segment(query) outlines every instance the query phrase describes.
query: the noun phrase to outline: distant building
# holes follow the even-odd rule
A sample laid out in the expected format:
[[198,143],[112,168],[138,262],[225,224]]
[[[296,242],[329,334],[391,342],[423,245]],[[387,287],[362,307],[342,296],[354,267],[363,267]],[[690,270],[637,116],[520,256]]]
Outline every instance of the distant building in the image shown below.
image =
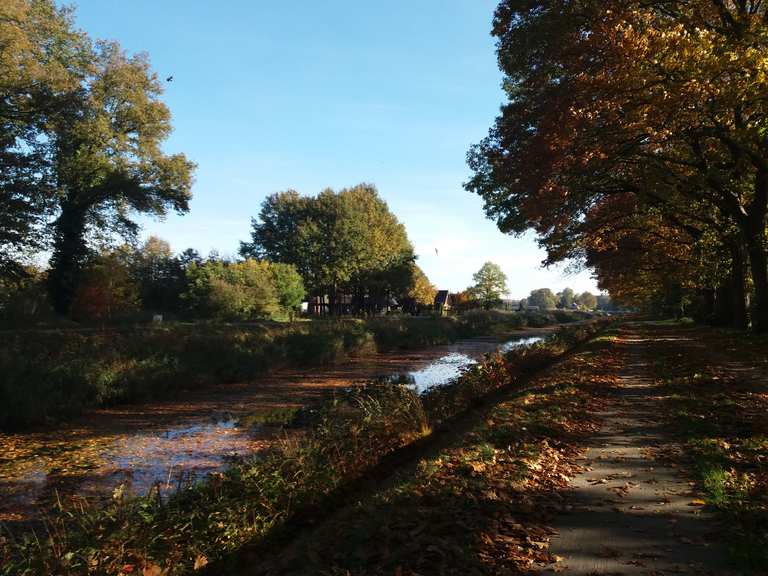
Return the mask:
[[[352,296],[341,292],[336,294],[333,300],[328,294],[317,294],[309,296],[307,301],[306,310],[309,314],[314,316],[337,315],[347,315],[352,314]],[[301,309],[305,309],[303,305]]]
[[383,295],[373,296],[338,292],[333,299],[328,294],[312,295],[306,301],[302,302],[301,309],[304,313],[313,316],[324,316],[363,315],[367,316],[376,315],[382,315],[399,310],[403,307],[394,297]]
[[434,304],[436,312],[440,315],[445,315],[451,310],[452,306],[452,299],[450,294],[448,290],[440,290],[436,293]]

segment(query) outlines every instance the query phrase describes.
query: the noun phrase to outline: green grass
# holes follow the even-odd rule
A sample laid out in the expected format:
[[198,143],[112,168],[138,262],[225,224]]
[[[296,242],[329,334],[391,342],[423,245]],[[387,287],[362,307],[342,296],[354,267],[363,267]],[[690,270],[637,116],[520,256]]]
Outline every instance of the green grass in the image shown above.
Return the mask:
[[728,529],[724,534],[733,564],[745,574],[762,573],[768,569],[768,495],[765,484],[768,473],[768,440],[761,432],[761,423],[768,405],[763,397],[753,394],[748,384],[729,380],[718,373],[701,366],[695,368],[676,365],[677,358],[668,357],[659,362],[657,371],[669,390],[670,421],[680,437],[687,463],[702,493],[707,506],[716,512]]

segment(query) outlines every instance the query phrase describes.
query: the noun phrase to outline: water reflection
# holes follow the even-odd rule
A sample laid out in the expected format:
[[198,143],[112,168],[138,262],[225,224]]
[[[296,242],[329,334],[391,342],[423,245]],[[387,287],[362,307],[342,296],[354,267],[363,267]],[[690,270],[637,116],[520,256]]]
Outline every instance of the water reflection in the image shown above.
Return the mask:
[[501,345],[499,349],[502,353],[505,353],[515,349],[523,347],[532,345],[539,342],[543,342],[544,338],[540,336],[521,338],[509,341]]
[[12,526],[16,523],[23,523],[35,517],[40,506],[45,507],[47,501],[75,496],[94,497],[109,496],[116,487],[122,485],[125,493],[145,494],[156,486],[161,492],[174,491],[178,486],[199,480],[212,472],[222,469],[234,458],[251,454],[267,445],[267,440],[258,434],[258,427],[241,428],[228,414],[220,414],[205,421],[184,422],[174,426],[152,428],[138,432],[117,435],[88,443],[87,447],[44,451],[26,458],[22,458],[10,465],[0,469],[0,522]]
[[475,359],[465,354],[459,353],[451,353],[419,370],[396,374],[386,377],[385,381],[393,383],[404,384],[410,386],[420,393],[438,385],[446,384],[456,379],[466,367],[478,363]]
[[193,423],[167,429],[160,432],[145,432],[121,438],[113,445],[112,456],[99,471],[99,476],[109,478],[114,482],[124,483],[132,492],[143,493],[160,481],[162,488],[168,489],[180,482],[190,482],[221,468],[231,459],[252,452],[255,446],[250,429],[239,428],[235,419],[226,418],[202,423]]
[[[422,369],[390,375],[383,378],[386,382],[402,384],[410,386],[419,393],[423,393],[433,387],[447,384],[459,377],[466,367],[477,364],[478,360],[465,353],[453,352],[439,358]],[[532,345],[543,340],[541,336],[513,339],[499,346],[498,350],[503,353],[519,348]]]

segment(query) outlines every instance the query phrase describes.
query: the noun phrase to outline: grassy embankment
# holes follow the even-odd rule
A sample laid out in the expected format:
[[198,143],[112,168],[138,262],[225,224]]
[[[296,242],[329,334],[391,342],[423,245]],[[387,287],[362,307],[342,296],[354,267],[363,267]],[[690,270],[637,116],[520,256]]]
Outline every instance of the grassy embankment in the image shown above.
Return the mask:
[[704,496],[705,503],[718,514],[727,530],[723,532],[733,561],[744,573],[755,574],[768,572],[768,417],[768,383],[764,380],[768,371],[768,339],[722,331],[678,328],[668,328],[674,340],[686,335],[700,345],[682,348],[678,345],[656,345],[654,350],[656,377],[665,385],[668,392],[669,421],[679,435],[683,451],[669,455],[691,471]]
[[[110,503],[59,510],[49,521],[47,535],[6,538],[0,549],[0,574],[120,574],[137,573],[174,575],[191,572],[241,549],[274,538],[298,519],[321,515],[385,457],[447,426],[486,395],[501,388],[512,390],[525,384],[527,374],[546,365],[595,333],[597,324],[566,329],[552,341],[492,358],[469,371],[455,383],[418,396],[406,387],[394,385],[373,385],[338,395],[311,415],[312,425],[307,432],[279,444],[258,456],[233,464],[225,473],[214,475],[202,483],[186,487],[167,499],[155,494],[139,498],[125,498],[118,492]],[[547,419],[558,415],[549,411]],[[520,433],[509,428],[507,434]]]
[[580,318],[572,313],[536,314],[532,315],[477,312],[464,315],[460,319],[393,317],[371,319],[242,325],[209,324],[183,325],[107,330],[53,330],[1,332],[0,340],[0,429],[14,429],[75,415],[88,408],[160,398],[207,385],[245,381],[285,365],[308,366],[338,362],[347,357],[400,348],[415,348],[451,342],[461,337],[499,334],[529,325],[541,326]]
[[607,396],[606,390],[614,386],[620,363],[610,347],[610,336],[600,336],[552,368],[535,375],[522,390],[505,393],[499,402],[480,410],[437,445],[363,498],[355,498],[323,522],[292,539],[251,548],[211,567],[210,573],[239,573],[248,567],[248,574],[410,575],[417,574],[525,574],[535,561],[546,565],[555,560],[546,549],[552,532],[546,524],[562,509],[562,491],[575,471],[574,460],[600,424],[593,415]]

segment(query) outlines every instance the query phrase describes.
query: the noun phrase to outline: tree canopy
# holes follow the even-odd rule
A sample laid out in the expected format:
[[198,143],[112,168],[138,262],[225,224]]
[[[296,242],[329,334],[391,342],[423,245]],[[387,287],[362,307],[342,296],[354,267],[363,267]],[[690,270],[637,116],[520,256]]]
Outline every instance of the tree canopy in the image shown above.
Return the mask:
[[[744,265],[748,262],[755,303],[753,323],[760,330],[768,329],[768,273],[765,232],[768,207],[768,150],[765,89],[768,55],[768,12],[762,2],[678,1],[553,1],[503,0],[496,10],[493,27],[507,100],[488,137],[470,151],[468,159],[474,174],[466,187],[484,197],[486,210],[504,232],[518,233],[534,228],[551,262],[574,257],[593,266],[604,289],[625,288],[622,297],[637,303],[638,295],[688,289],[703,293],[727,288],[733,303],[731,318],[736,325],[744,305]],[[642,272],[632,279],[617,270],[638,263]],[[676,272],[670,278],[656,272],[665,267]],[[699,254],[709,253],[711,264],[702,263]],[[651,290],[625,289],[647,283]]]
[[540,288],[532,291],[527,299],[527,304],[530,306],[535,306],[541,308],[542,310],[546,310],[555,308],[558,301],[551,289],[547,288]]
[[283,287],[283,294],[279,292],[275,279],[287,277],[289,270],[280,270],[274,275],[269,262],[250,259],[235,263],[212,259],[200,264],[191,264],[187,271],[188,285],[184,298],[190,307],[197,315],[217,318],[225,320],[242,320],[271,319],[281,312],[281,298],[291,304],[290,295],[284,294],[292,289]]
[[508,291],[507,282],[507,278],[498,264],[487,262],[473,276],[474,284],[471,289],[474,298],[481,303],[484,308],[489,309],[496,305]]
[[414,285],[415,280],[413,264],[415,257],[404,227],[397,219],[372,185],[362,184],[338,192],[328,189],[313,197],[299,195],[295,190],[270,195],[262,204],[258,219],[253,220],[251,242],[241,242],[241,254],[245,257],[261,258],[294,265],[301,275],[309,292],[316,296],[329,296],[332,309],[339,293],[354,294],[359,309],[365,309],[369,303],[382,301],[396,295],[406,295]]
[[9,0],[0,9],[0,128],[0,230],[1,266],[8,269],[24,250],[37,249],[52,241],[53,252],[49,282],[54,304],[59,313],[68,312],[95,236],[107,240],[114,234],[133,237],[138,228],[132,217],[138,212],[163,217],[167,211],[187,212],[194,166],[181,154],[166,154],[160,147],[171,131],[170,112],[160,99],[162,88],[145,55],[129,56],[114,42],[93,42],[73,26],[70,9],[57,7],[53,0]]
[[434,305],[437,292],[437,288],[433,285],[427,276],[419,266],[414,263],[411,266],[411,275],[413,279],[412,284],[408,292],[408,297],[412,299],[417,306],[426,307],[431,307]]
[[557,305],[561,308],[567,309],[571,308],[574,302],[574,297],[575,297],[573,289],[569,288],[565,288],[564,290],[556,295],[557,299]]
[[48,120],[58,113],[64,104],[65,96],[79,90],[82,76],[87,65],[90,46],[86,38],[72,28],[70,9],[56,7],[52,1],[7,0],[0,5],[0,130],[0,273],[7,276],[23,273],[22,263],[30,251],[38,250],[45,245],[45,224],[55,205],[55,185],[50,168],[49,145],[45,137],[49,132]]

